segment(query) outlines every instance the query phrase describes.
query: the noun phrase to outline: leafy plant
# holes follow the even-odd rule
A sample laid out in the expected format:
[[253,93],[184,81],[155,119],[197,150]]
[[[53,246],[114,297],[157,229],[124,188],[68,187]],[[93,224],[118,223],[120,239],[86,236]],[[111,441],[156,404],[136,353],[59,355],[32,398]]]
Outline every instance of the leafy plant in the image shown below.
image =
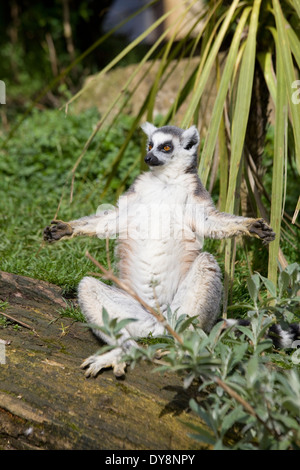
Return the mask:
[[[259,278],[256,274],[249,279],[248,286],[252,303],[248,304],[248,315],[251,320],[250,327],[240,326],[235,329],[224,329],[223,322],[219,322],[208,335],[195,325],[196,319],[168,314],[167,319],[172,319],[174,331],[180,335],[180,342],[170,335],[159,338],[159,343],[149,341],[146,349],[142,347],[133,348],[123,357],[134,367],[137,361],[146,359],[152,361],[156,359],[158,351],[164,356],[160,366],[156,368],[155,372],[173,371],[182,375],[184,388],[188,388],[191,384],[198,385],[197,395],[190,401],[190,407],[200,418],[199,426],[192,426],[191,435],[196,439],[211,445],[215,449],[258,449],[279,450],[299,448],[300,442],[300,422],[299,418],[300,400],[300,388],[299,359],[297,350],[280,354],[272,351],[272,342],[267,336],[268,329],[274,320],[270,315],[270,309],[275,318],[281,320],[291,316],[299,317],[299,296],[300,266],[294,263],[281,273],[277,289],[265,278]],[[110,324],[107,314],[104,319],[105,326],[103,331],[114,338],[124,324],[115,320]],[[285,358],[284,367],[274,366],[276,355],[281,357]],[[275,303],[270,306],[270,299],[265,296],[264,285],[274,296]]]
[[[250,297],[253,303],[252,307],[250,303],[240,303],[228,308],[229,311],[239,310],[241,307],[248,308],[248,315],[255,314],[262,312],[266,315],[270,315],[274,314],[276,321],[285,322],[292,322],[298,320],[300,315],[299,292],[300,288],[299,263],[293,263],[284,270],[280,272],[278,279],[278,285],[277,289],[272,281],[257,273],[253,275],[247,280],[247,284]],[[262,285],[266,289],[262,294]]]

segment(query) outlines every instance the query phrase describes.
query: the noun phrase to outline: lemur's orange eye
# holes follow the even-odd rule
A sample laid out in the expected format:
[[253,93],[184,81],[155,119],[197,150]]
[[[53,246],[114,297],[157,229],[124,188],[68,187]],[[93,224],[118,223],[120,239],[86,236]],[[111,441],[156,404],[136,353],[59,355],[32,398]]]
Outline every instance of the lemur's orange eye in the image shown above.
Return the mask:
[[149,144],[148,146],[148,150],[151,151],[153,147],[153,145]]
[[164,150],[167,151],[168,151],[172,148],[168,145],[166,145],[165,147],[164,145]]

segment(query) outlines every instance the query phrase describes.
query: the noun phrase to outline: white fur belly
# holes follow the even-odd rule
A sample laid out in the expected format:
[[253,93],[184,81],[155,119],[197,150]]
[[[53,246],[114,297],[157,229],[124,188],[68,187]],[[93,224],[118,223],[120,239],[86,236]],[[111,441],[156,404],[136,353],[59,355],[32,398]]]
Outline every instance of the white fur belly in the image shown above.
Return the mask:
[[171,303],[176,293],[180,283],[183,279],[199,252],[194,245],[192,249],[188,249],[185,242],[172,239],[163,239],[161,240],[127,240],[119,243],[119,276],[128,283],[139,296],[153,307],[157,307],[157,303],[164,309]]
[[187,197],[187,193],[174,185],[165,185],[159,181],[154,184],[151,179],[151,185],[145,184],[138,198],[132,203],[130,197],[120,201],[119,239],[118,243],[119,275],[122,279],[128,281],[137,294],[152,306],[156,306],[157,301],[161,307],[171,303],[181,281],[202,247],[191,228],[187,226],[185,218]]

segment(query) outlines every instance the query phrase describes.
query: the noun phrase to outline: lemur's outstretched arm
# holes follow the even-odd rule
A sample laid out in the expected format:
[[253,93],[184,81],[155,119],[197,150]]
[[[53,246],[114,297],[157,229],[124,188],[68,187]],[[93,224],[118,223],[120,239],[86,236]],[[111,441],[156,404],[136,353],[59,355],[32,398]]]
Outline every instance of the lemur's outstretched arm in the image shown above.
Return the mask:
[[264,243],[269,243],[275,239],[275,234],[270,226],[261,217],[260,219],[238,216],[218,211],[211,203],[209,205],[202,207],[203,211],[200,211],[200,218],[198,213],[197,222],[195,227],[197,232],[205,237],[220,239],[228,238],[241,235],[252,236],[262,239]]
[[275,234],[272,229],[262,218],[258,219],[232,215],[227,213],[219,212],[215,210],[209,214],[207,228],[209,237],[221,239],[224,238],[228,238],[241,235],[252,236],[262,239],[266,243],[270,242],[275,239]]
[[85,217],[72,221],[66,222],[59,220],[53,220],[50,226],[47,226],[44,230],[44,240],[45,240],[51,243],[63,239],[69,239],[78,236],[97,236],[100,238],[112,237],[116,235],[118,231],[118,209],[106,210],[98,214]]

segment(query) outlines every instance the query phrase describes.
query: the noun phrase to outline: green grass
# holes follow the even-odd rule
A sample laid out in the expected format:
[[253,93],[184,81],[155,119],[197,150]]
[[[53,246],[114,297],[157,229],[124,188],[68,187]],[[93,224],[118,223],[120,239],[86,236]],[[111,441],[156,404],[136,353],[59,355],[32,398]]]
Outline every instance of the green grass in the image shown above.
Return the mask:
[[71,303],[68,303],[66,308],[62,309],[59,309],[58,312],[59,313],[61,317],[73,318],[73,319],[82,323],[84,323],[87,321],[86,320],[79,307],[75,306],[70,302]]
[[[105,241],[97,239],[78,239],[51,245],[42,243],[43,229],[54,217],[70,171],[81,152],[83,147],[99,117],[97,110],[90,110],[77,116],[67,115],[60,111],[51,110],[42,112],[36,111],[27,119],[8,143],[5,149],[0,151],[0,201],[0,270],[40,279],[62,286],[66,292],[75,289],[80,279],[95,266],[83,256],[87,249],[100,261],[105,263]],[[105,185],[103,174],[110,166],[125,138],[130,119],[126,116],[109,132],[99,132],[90,146],[78,170],[75,181],[73,201],[70,205],[70,181],[66,187],[58,217],[66,221],[95,213],[100,203],[114,203],[115,190],[127,172],[128,168],[141,150],[139,136],[133,139],[124,162],[120,167],[104,200],[100,201],[99,197]],[[129,185],[136,175],[134,171],[128,181]]]

